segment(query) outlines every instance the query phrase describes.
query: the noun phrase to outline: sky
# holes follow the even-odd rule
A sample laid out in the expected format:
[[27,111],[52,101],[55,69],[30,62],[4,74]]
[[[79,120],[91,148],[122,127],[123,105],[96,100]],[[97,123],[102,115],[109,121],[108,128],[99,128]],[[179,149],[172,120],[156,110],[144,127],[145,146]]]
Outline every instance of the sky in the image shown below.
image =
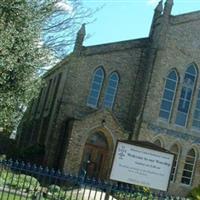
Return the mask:
[[[159,0],[82,0],[85,7],[93,9],[100,8],[93,16],[95,20],[91,22],[86,23],[86,31],[89,36],[89,38],[84,41],[84,45],[87,46],[105,43],[107,43],[138,38],[147,37],[149,32],[150,27],[154,10]],[[200,0],[174,0],[174,4],[172,12],[172,15],[177,15],[189,12],[200,10]]]

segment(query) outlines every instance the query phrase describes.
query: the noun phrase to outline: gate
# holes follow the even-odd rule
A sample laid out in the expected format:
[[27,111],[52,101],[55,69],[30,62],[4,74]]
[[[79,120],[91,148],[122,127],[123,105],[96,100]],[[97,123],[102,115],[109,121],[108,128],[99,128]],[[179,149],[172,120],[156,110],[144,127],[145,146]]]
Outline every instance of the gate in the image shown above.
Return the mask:
[[143,188],[126,184],[119,183],[99,180],[92,178],[87,177],[87,174],[83,175],[74,175],[67,173],[63,173],[52,169],[44,168],[40,166],[32,165],[27,163],[9,160],[9,161],[3,160],[5,161],[0,161],[0,200],[68,200],[148,200],[183,200],[187,198],[176,197],[170,196],[162,192],[158,193],[154,193],[147,189],[148,188]]

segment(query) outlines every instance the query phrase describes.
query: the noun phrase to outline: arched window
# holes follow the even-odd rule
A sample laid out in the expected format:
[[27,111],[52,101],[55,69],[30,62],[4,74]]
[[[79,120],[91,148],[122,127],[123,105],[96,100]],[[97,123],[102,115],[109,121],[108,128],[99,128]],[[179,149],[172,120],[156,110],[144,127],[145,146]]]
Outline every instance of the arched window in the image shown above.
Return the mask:
[[162,102],[161,103],[159,117],[167,121],[169,121],[171,114],[171,112],[174,100],[177,85],[177,81],[178,79],[177,74],[175,70],[172,70],[168,75],[165,82],[165,86],[162,98]]
[[89,137],[86,143],[89,144],[90,144],[101,147],[106,149],[108,148],[108,144],[106,139],[104,135],[100,132],[95,132],[97,133],[91,134],[93,135]]
[[100,67],[96,69],[93,75],[93,77],[90,90],[89,95],[87,101],[87,105],[91,107],[96,108],[97,106],[99,97],[101,90],[104,78],[104,71],[102,67]]
[[200,87],[198,90],[198,94],[195,110],[193,116],[193,118],[192,127],[199,129],[200,129]]
[[162,145],[160,140],[158,139],[156,140],[152,143],[159,147],[163,146]]
[[192,183],[192,179],[194,171],[195,164],[196,160],[196,157],[194,149],[191,149],[188,153],[186,157],[183,171],[181,182],[187,185],[191,185]]
[[173,183],[175,181],[175,177],[177,172],[178,163],[179,157],[179,149],[177,145],[176,144],[172,146],[170,150],[175,156],[174,159],[173,168],[172,166],[172,171],[170,179]]
[[187,121],[189,110],[192,98],[192,96],[196,80],[197,73],[196,68],[192,63],[187,69],[185,73],[184,80],[183,80],[181,93],[179,101],[177,115],[176,114],[176,119],[175,123],[178,125],[183,126],[185,126]]
[[118,86],[119,78],[119,76],[117,72],[114,72],[110,75],[108,85],[106,89],[104,100],[104,107],[111,108],[112,108],[115,98]]

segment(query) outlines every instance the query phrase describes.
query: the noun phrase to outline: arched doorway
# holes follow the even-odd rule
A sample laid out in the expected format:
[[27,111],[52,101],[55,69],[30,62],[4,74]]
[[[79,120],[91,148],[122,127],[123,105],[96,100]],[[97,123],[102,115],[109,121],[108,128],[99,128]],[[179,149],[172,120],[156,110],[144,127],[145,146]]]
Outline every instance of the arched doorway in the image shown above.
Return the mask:
[[104,179],[107,175],[108,165],[108,153],[109,149],[108,147],[108,143],[103,133],[99,132],[95,132],[97,133],[92,134],[87,140],[85,145],[84,152],[82,160],[82,164],[81,171],[85,173],[86,173],[87,176],[91,178],[92,177]]

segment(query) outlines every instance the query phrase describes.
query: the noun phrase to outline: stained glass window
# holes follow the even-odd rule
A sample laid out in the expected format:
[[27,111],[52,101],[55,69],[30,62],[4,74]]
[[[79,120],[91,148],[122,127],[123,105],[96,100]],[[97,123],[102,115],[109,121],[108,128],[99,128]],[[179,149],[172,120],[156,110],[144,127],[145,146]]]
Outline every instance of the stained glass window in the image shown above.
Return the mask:
[[193,119],[192,126],[195,128],[200,129],[200,87],[198,90],[198,94],[195,110],[193,115]]
[[118,74],[115,71],[114,74],[113,72],[109,78],[108,86],[107,86],[104,99],[104,107],[111,108],[113,107],[113,105],[115,98],[118,86],[119,78]]
[[178,107],[177,116],[176,114],[176,119],[175,123],[181,126],[185,126],[187,121],[189,111],[192,98],[193,90],[195,85],[197,72],[196,73],[196,69],[194,65],[190,65],[187,69],[185,73],[184,80],[182,86],[181,94],[180,97]]
[[90,90],[89,95],[87,100],[87,104],[88,106],[96,108],[97,106],[99,97],[101,90],[104,78],[104,71],[102,67],[100,67],[96,69],[93,75],[93,77]]
[[173,104],[176,91],[177,83],[177,74],[175,70],[172,70],[168,75],[165,82],[164,93],[163,91],[162,101],[161,103],[159,117],[167,121],[170,119],[171,112]]

